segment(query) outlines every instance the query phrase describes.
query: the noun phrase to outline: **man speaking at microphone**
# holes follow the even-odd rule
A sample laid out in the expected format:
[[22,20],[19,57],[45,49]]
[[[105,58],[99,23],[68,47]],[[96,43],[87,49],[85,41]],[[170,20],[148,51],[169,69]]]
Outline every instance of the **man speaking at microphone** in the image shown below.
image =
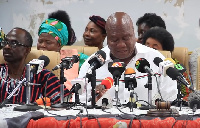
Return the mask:
[[[147,73],[142,73],[137,70],[135,66],[136,61],[140,58],[145,58],[149,63],[151,68],[154,72],[158,72],[160,68],[154,64],[153,60],[156,56],[164,59],[166,58],[158,51],[138,43],[136,43],[136,36],[135,38],[133,23],[129,15],[123,12],[115,12],[109,16],[106,23],[107,41],[108,46],[107,46],[102,49],[106,54],[105,64],[96,70],[96,79],[103,79],[106,77],[112,77],[112,74],[108,70],[108,63],[114,61],[112,60],[118,59],[126,64],[126,68],[133,68],[136,72],[136,78],[139,77],[137,80],[137,87],[134,89],[138,96],[138,99],[148,101],[148,90],[144,86],[147,82],[149,78],[146,77]],[[163,100],[172,101],[176,99],[177,89],[176,82],[167,76],[158,77],[159,89],[160,89]],[[128,103],[129,99],[130,93],[123,83],[119,80],[119,89],[118,96],[121,103],[124,104]],[[154,101],[158,98],[160,98],[158,91],[155,77],[152,77],[152,101]],[[84,77],[87,72],[87,69],[91,66],[87,63],[91,56],[82,66],[79,73],[80,78]],[[109,90],[114,90],[114,85],[108,90],[114,99],[115,96],[115,92]],[[120,80],[124,80],[124,73],[122,73]],[[90,91],[88,88],[88,92]],[[90,95],[90,93],[87,94]]]
[[[3,102],[7,97],[17,86],[18,82],[25,78],[26,72],[26,67],[25,60],[28,54],[30,53],[33,41],[31,36],[29,32],[28,33],[25,29],[19,28],[14,28],[7,34],[5,40],[1,42],[1,44],[3,48],[3,52],[4,60],[7,62],[4,64],[0,64],[0,102]],[[37,84],[41,84],[39,85],[33,85],[31,86],[30,103],[34,102],[39,98],[44,95],[45,87],[46,85],[46,97],[49,97],[53,103],[59,102],[60,98],[59,94],[60,88],[60,86],[58,78],[52,73],[50,75],[50,71],[46,70],[47,69],[42,69],[41,73],[35,74],[34,74],[30,82]],[[26,101],[26,91],[25,86],[21,86],[23,87],[18,88],[16,92],[14,94],[10,99],[11,104],[12,103],[25,103]],[[65,94],[67,94],[68,90],[66,90]]]

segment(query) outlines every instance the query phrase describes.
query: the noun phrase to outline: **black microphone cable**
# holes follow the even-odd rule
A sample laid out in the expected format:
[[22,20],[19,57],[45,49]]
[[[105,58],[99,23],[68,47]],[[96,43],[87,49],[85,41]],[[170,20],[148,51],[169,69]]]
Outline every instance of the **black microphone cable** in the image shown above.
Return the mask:
[[161,96],[160,86],[158,80],[157,75],[155,75],[157,85],[157,89],[162,101],[164,101],[162,95]]
[[[67,115],[63,116],[49,112],[48,108],[47,110],[46,102],[44,103],[44,107],[45,109],[44,110],[49,114],[61,117],[67,117],[68,120],[69,118]],[[47,79],[45,83],[44,97],[45,98],[46,98],[46,94],[47,84],[49,78],[52,73],[53,75],[52,71],[53,70],[51,70],[47,77]]]

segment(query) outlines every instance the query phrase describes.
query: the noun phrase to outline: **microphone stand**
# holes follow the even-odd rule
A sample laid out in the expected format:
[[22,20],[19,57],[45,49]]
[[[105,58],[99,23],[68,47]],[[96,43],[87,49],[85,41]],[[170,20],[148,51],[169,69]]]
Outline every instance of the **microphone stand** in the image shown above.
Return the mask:
[[152,106],[152,78],[151,74],[148,74],[148,81],[146,85],[143,86],[146,88],[148,88],[148,103],[150,103],[146,106],[140,107],[141,110],[147,110],[155,108]]
[[[133,99],[134,101],[134,91],[135,85],[131,82],[130,81],[131,85],[130,83],[128,88],[130,89],[130,99],[128,103],[127,102],[127,106],[130,108],[130,112],[133,112],[133,108],[137,108],[137,106],[136,102],[134,103]],[[130,100],[131,100],[131,101],[130,102]]]
[[[26,66],[26,104],[21,106],[14,107],[14,109],[12,110],[17,111],[35,111],[39,109],[41,109],[43,108],[35,104],[30,103],[31,91],[31,85],[34,85],[32,84],[34,83],[30,83],[31,79],[32,74],[33,75],[31,71],[31,66],[32,65],[28,64]],[[39,85],[41,84],[33,84],[35,85]]]
[[0,104],[0,108],[4,107],[5,105],[8,101],[15,93],[22,85],[24,81],[25,83],[26,79],[25,77],[21,82],[20,80],[16,88],[14,89],[13,90],[7,98]]
[[66,82],[66,78],[64,76],[64,69],[65,69],[67,65],[64,61],[61,63],[60,72],[60,103],[51,105],[52,108],[64,108],[68,107],[68,105],[64,103],[64,85],[65,87],[64,82]]
[[116,105],[118,105],[119,101],[118,95],[119,89],[119,79],[121,78],[117,77],[114,77],[114,81],[115,89],[115,93]]
[[96,95],[95,95],[96,81],[96,70],[92,70],[92,73],[90,74],[87,73],[86,77],[88,78],[88,81],[91,81],[92,90],[91,91],[92,95],[91,106],[87,106],[88,109],[92,109],[95,108],[100,109],[101,107],[100,106],[96,106],[96,100],[95,102]]
[[180,107],[180,110],[178,111],[181,111],[182,102],[181,97],[182,99],[181,90],[181,84],[178,80],[177,83],[177,87],[178,91],[177,96],[177,107]]

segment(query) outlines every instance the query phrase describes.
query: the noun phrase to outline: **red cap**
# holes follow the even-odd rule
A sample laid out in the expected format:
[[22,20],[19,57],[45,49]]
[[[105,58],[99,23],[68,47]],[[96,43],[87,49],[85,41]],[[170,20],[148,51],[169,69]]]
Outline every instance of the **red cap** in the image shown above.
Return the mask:
[[105,89],[110,89],[112,86],[114,81],[111,77],[107,77],[103,80],[102,80],[101,84],[105,86],[107,88]]

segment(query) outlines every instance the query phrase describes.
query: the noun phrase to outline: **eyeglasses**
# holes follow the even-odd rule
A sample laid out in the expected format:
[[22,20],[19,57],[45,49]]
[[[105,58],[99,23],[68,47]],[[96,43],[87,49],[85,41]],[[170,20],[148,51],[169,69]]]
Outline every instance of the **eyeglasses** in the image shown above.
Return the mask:
[[15,47],[20,46],[29,47],[29,46],[18,42],[17,40],[5,41],[7,40],[2,40],[1,42],[1,46],[4,47],[7,45],[7,44],[13,48],[17,48]]

